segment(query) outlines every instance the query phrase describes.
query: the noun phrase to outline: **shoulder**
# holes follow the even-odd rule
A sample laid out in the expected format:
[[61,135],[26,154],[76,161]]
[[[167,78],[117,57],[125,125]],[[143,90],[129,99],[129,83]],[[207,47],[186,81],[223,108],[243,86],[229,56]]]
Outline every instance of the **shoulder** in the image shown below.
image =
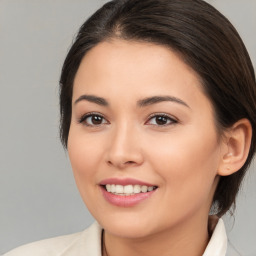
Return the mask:
[[57,256],[76,255],[99,255],[98,252],[102,249],[100,248],[101,242],[101,227],[95,222],[87,229],[82,232],[43,240],[24,245],[13,250],[3,255],[4,256],[46,256],[44,255],[50,256],[54,256],[59,255]]
[[78,241],[81,235],[81,233],[77,233],[75,234],[67,235],[43,240],[27,244],[19,247],[13,250],[8,253],[4,254],[4,256],[17,256],[21,255],[21,256],[25,255],[29,256],[36,255],[57,255],[60,251],[64,250],[69,247]]

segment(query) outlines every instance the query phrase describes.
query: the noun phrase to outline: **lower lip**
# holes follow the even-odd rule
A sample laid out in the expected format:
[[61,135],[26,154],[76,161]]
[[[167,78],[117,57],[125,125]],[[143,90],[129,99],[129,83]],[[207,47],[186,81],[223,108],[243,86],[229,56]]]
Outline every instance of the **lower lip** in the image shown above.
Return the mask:
[[116,206],[123,207],[131,207],[136,205],[147,199],[152,196],[152,194],[157,190],[150,191],[150,192],[134,194],[135,195],[126,196],[116,195],[106,191],[104,187],[100,186],[102,192],[105,199],[110,203]]

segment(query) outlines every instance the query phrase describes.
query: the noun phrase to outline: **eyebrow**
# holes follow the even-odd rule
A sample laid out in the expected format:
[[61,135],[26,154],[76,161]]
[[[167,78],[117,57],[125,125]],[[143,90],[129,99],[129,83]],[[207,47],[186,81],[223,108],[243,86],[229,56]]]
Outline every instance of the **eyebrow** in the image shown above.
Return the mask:
[[90,102],[95,103],[102,106],[109,106],[109,103],[103,98],[97,96],[91,95],[82,95],[73,103],[76,104],[81,101],[85,100]]
[[[190,108],[189,105],[180,99],[176,97],[170,96],[152,96],[138,101],[137,104],[140,107],[144,107],[158,103],[167,101],[177,103],[185,106],[189,108]],[[93,95],[82,95],[73,103],[76,104],[79,102],[84,100],[87,101],[103,106],[107,107],[109,104],[106,99]]]
[[138,101],[138,105],[139,107],[143,107],[158,103],[168,101],[177,103],[185,106],[189,108],[190,108],[189,105],[180,99],[172,96],[152,96],[154,97],[149,97]]

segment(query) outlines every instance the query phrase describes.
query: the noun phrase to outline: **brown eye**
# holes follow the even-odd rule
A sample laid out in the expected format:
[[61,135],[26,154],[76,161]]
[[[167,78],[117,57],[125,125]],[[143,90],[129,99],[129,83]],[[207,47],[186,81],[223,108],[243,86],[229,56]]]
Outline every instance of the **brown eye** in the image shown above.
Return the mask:
[[166,125],[168,121],[168,118],[164,116],[157,116],[156,119],[156,123],[159,125]]
[[87,126],[98,126],[104,124],[108,123],[107,122],[105,118],[100,115],[94,114],[89,114],[84,116],[80,119],[80,121],[78,122],[85,124]]
[[102,123],[103,119],[101,116],[100,116],[93,115],[91,118],[91,123],[94,125],[99,125]]
[[157,114],[159,115],[155,115],[151,117],[147,123],[151,125],[163,126],[170,125],[176,123],[177,123],[177,121],[169,116],[165,114]]

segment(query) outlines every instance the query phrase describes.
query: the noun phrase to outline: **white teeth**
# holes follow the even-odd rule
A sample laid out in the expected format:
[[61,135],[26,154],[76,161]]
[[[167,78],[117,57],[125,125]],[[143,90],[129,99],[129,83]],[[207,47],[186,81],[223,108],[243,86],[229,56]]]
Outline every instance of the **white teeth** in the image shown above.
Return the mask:
[[125,186],[112,184],[108,184],[104,186],[108,192],[116,194],[121,195],[127,196],[140,193],[144,193],[152,191],[156,188],[152,186],[147,187],[149,186],[142,185],[144,186],[138,185],[127,185]]
[[113,183],[110,188],[110,192],[113,193],[117,192],[116,191],[115,189],[116,187]]
[[146,191],[147,193],[147,186],[142,186],[141,188],[141,192],[145,193]]
[[111,186],[112,185],[108,184],[106,186],[107,191],[110,192],[111,192]]
[[153,191],[154,187],[152,186],[150,187],[148,187],[147,190],[148,192]]
[[[121,185],[116,185],[115,188],[115,192],[119,194],[124,193],[124,187]],[[127,193],[126,191],[125,193]]]
[[124,190],[122,191],[126,194],[132,194],[133,192],[133,185],[126,185],[125,187],[124,185]]
[[139,185],[134,185],[133,187],[133,191],[136,195],[136,193],[140,193],[141,191],[141,186]]

